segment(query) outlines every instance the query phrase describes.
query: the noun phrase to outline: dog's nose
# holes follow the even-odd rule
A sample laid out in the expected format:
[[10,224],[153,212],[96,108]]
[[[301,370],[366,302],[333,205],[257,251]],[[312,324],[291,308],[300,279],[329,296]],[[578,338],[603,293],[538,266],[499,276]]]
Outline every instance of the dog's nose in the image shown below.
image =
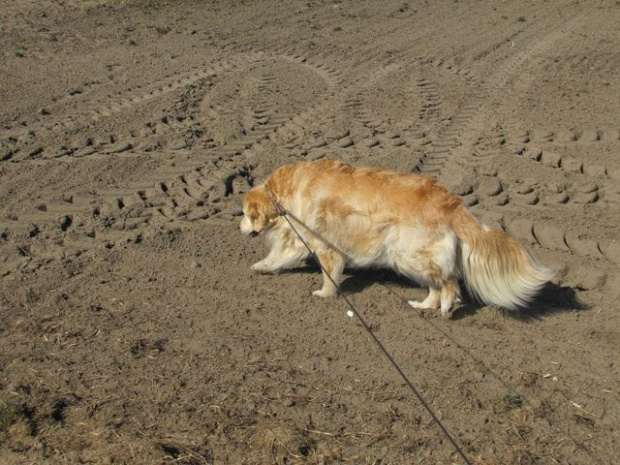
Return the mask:
[[249,236],[252,238],[256,237],[260,234],[256,231],[251,231],[253,232],[250,232]]

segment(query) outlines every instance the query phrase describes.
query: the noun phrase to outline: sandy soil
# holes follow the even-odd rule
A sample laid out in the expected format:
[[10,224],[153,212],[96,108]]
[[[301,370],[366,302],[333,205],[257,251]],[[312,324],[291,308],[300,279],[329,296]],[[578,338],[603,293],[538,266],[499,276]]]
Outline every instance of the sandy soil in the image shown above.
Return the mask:
[[343,289],[473,464],[616,464],[619,452],[620,224],[620,9],[616,1],[365,0],[355,1],[296,0],[155,1],[0,0],[0,463],[247,464],[465,464],[356,319],[348,318],[344,301],[311,298],[322,278],[314,265],[277,276],[254,275],[248,267],[266,253],[265,245],[238,233],[241,198],[251,185],[285,162],[323,157],[429,174],[462,196],[478,217],[517,236],[557,275],[529,310],[512,315],[470,302],[450,320],[406,306],[405,299],[422,297],[425,291],[387,271],[348,271]]

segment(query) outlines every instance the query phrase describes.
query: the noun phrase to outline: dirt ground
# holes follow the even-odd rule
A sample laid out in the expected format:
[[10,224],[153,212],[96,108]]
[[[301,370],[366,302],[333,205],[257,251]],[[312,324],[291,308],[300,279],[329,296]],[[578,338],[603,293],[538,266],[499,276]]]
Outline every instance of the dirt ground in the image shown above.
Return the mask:
[[0,0],[0,464],[466,464],[355,318],[348,318],[345,301],[312,298],[322,279],[315,264],[275,276],[254,274],[249,267],[266,253],[265,243],[240,235],[238,228],[242,194],[277,166],[292,161],[325,157],[431,175],[461,196],[479,218],[520,238],[556,275],[530,309],[513,315],[470,301],[451,319],[407,306],[406,299],[424,297],[424,290],[386,270],[347,271],[342,288],[473,465],[617,464],[620,451],[620,312],[620,46],[620,7],[617,1],[374,0],[244,0],[214,1]]

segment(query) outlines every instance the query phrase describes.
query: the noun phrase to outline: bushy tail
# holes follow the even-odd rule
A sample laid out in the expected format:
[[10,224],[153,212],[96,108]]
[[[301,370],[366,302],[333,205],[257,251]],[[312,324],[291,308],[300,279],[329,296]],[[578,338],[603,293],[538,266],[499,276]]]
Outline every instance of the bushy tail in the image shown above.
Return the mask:
[[513,310],[527,305],[534,297],[544,284],[552,278],[552,272],[540,264],[525,248],[518,240],[498,230],[491,229],[479,223],[476,219],[463,209],[457,216],[453,225],[460,242],[461,270],[467,287],[470,293],[486,304],[492,304]]

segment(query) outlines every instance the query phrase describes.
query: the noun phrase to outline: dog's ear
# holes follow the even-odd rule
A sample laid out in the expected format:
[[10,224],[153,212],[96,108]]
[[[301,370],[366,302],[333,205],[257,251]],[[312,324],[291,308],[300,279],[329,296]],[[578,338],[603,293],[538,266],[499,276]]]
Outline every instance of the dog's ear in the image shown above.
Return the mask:
[[273,201],[266,191],[262,191],[260,196],[257,200],[257,204],[256,209],[259,214],[260,218],[264,219],[266,223],[273,219],[277,214],[275,206]]
[[247,195],[244,201],[246,214],[250,218],[254,230],[258,232],[263,230],[277,215],[276,209],[274,204],[267,192],[266,188],[262,185],[251,190]]

